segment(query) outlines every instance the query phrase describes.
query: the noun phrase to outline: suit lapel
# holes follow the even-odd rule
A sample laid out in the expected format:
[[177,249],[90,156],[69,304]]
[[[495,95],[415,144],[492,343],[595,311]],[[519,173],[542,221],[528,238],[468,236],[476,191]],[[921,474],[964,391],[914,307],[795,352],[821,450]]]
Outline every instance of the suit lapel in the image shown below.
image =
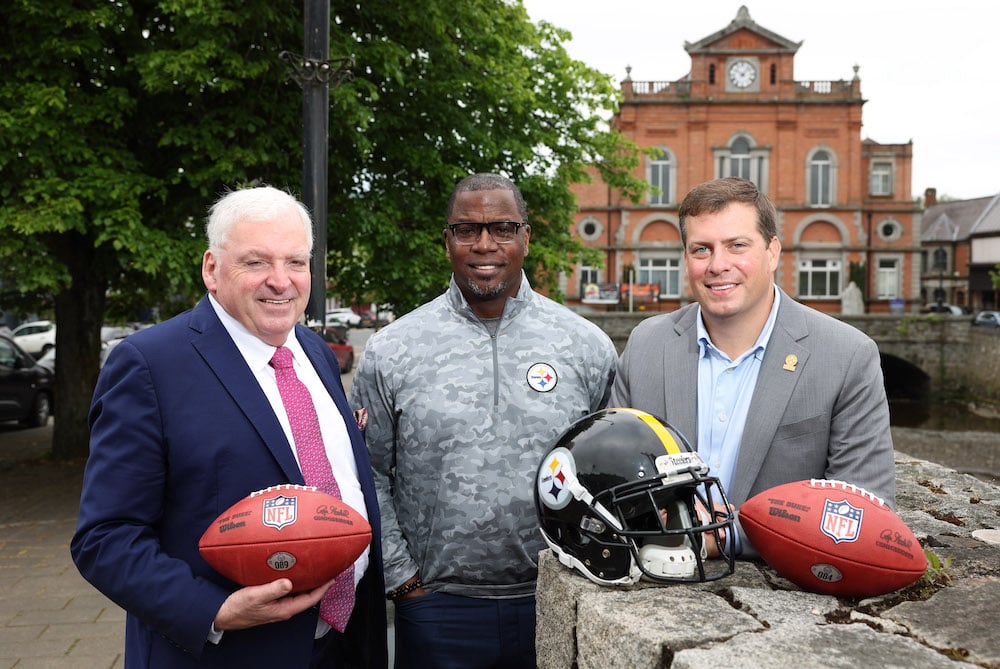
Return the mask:
[[[693,449],[697,451],[697,393],[696,387],[698,376],[699,350],[696,331],[697,307],[693,306],[675,322],[672,330],[668,332],[664,342],[663,370],[664,386],[663,390],[666,415],[660,417],[665,419],[687,439]],[[690,379],[694,379],[695,389],[678,385]]]
[[740,503],[745,499],[756,480],[774,438],[785,408],[789,403],[801,374],[801,370],[808,360],[810,351],[798,342],[809,334],[791,298],[782,294],[776,323],[766,349],[750,405],[738,456],[735,484],[732,490],[727,492],[734,503]]
[[289,444],[271,406],[241,354],[215,313],[206,296],[196,306],[191,315],[192,343],[259,435],[291,483],[305,484]]

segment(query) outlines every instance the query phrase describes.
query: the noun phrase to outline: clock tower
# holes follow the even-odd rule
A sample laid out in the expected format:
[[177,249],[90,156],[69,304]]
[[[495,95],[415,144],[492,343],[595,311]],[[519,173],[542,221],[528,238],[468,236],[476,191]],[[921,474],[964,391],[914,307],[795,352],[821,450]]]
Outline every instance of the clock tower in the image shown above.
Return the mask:
[[692,95],[717,96],[720,88],[726,93],[744,97],[751,93],[782,94],[786,83],[791,84],[794,78],[793,65],[795,55],[801,45],[758,25],[751,17],[747,8],[743,5],[728,26],[698,41],[685,43],[685,48],[691,57]]
[[[852,281],[862,289],[868,312],[888,311],[891,304],[919,300],[914,290],[919,272],[919,240],[914,221],[918,207],[911,195],[912,143],[883,143],[861,138],[863,100],[858,65],[843,62],[844,79],[795,80],[794,60],[802,44],[771,31],[754,21],[746,7],[740,7],[734,20],[703,39],[683,43],[690,58],[690,71],[677,78],[636,82],[629,73],[622,82],[622,101],[610,124],[646,152],[634,174],[651,186],[643,201],[632,202],[595,178],[594,184],[574,188],[578,201],[577,232],[584,244],[604,251],[605,268],[581,266],[567,283],[569,303],[635,305],[652,310],[673,310],[692,299],[686,279],[677,206],[697,184],[716,178],[735,177],[750,180],[776,204],[782,252],[775,280],[789,296],[822,311],[839,312],[842,293]],[[620,283],[627,288],[602,290],[599,285],[616,286]]]
[[727,91],[759,91],[759,72],[760,64],[758,58],[751,56],[728,57],[726,64],[727,81],[726,85]]

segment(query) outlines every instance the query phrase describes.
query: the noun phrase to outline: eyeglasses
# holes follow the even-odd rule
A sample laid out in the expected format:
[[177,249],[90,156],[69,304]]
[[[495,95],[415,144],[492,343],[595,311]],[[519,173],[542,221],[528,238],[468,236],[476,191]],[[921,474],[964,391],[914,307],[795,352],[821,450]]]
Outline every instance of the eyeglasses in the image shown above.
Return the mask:
[[473,245],[480,239],[484,228],[488,230],[490,238],[497,244],[508,244],[514,240],[520,227],[528,225],[526,223],[511,221],[493,221],[484,223],[476,222],[460,222],[446,225],[459,245]]

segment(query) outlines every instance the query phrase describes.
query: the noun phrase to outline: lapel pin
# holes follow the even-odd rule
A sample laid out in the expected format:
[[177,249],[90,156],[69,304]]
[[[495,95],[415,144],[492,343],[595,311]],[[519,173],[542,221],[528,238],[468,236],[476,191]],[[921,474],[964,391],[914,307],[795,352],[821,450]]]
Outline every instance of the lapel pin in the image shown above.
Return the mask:
[[798,362],[797,356],[793,354],[790,354],[786,356],[783,368],[785,370],[793,372],[796,371],[796,367]]

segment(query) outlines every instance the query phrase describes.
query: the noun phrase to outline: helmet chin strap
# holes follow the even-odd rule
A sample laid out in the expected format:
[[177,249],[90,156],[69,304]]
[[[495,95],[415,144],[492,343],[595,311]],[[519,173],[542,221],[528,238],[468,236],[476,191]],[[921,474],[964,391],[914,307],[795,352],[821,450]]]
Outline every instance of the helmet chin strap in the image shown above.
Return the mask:
[[695,573],[696,559],[694,552],[687,545],[674,547],[651,544],[646,544],[639,549],[639,558],[643,568],[650,575],[657,577],[675,579],[692,577]]
[[[644,544],[638,551],[639,559],[646,576],[670,579],[682,579],[689,578],[694,575],[698,560],[692,547],[690,537],[685,536],[681,545],[673,546],[659,544],[654,541]],[[702,524],[707,524],[711,521],[706,511],[696,506],[695,510]],[[702,540],[700,548],[700,555],[702,562],[707,559],[707,544]],[[682,510],[677,509],[678,516],[684,526],[690,528],[692,524],[686,520]]]

